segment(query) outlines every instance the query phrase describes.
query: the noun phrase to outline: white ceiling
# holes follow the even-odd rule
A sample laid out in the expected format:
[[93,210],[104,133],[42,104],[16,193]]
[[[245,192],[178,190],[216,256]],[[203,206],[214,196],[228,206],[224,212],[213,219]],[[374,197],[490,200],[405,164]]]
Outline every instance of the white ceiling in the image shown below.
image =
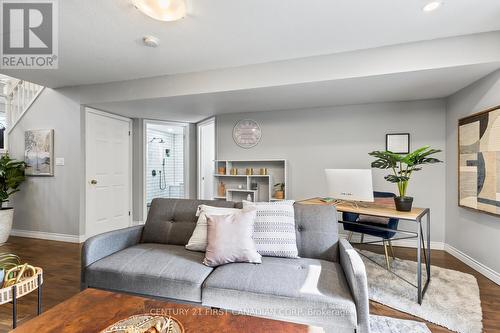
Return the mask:
[[[238,66],[360,49],[488,31],[500,30],[500,0],[445,0],[443,7],[437,11],[425,14],[421,9],[427,0],[188,0],[191,14],[181,21],[167,23],[154,20],[137,11],[128,0],[59,0],[60,16],[59,47],[60,53],[58,70],[33,70],[1,71],[4,73],[52,87],[98,83]],[[160,38],[161,46],[155,49],[142,46],[141,37],[149,33]]]
[[426,99],[446,97],[486,75],[500,67],[500,62],[485,64],[481,64],[374,76],[269,87],[263,88],[234,90],[214,93],[194,94],[171,97],[91,104],[91,106],[129,117],[134,117],[154,119],[165,119],[177,121],[197,122],[208,117],[219,114],[252,111],[263,111],[297,109],[303,109],[326,106]]

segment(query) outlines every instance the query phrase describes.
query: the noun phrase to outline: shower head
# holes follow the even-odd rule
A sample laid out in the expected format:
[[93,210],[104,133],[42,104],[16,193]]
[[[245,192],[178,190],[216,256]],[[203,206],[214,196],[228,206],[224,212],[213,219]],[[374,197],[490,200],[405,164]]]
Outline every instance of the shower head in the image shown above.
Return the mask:
[[161,143],[165,143],[163,139],[161,138],[153,137],[155,138],[153,138],[148,142],[151,143],[156,142]]

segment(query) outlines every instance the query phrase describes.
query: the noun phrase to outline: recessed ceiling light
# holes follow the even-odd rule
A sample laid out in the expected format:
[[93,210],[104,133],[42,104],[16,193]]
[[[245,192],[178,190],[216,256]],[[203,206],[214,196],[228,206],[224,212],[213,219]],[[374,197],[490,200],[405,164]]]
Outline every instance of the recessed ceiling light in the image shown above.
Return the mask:
[[442,3],[441,1],[432,1],[425,5],[422,10],[426,12],[430,12],[436,10],[441,7]]
[[143,38],[143,42],[145,46],[156,48],[157,47],[160,45],[160,39],[154,36],[144,36]]
[[145,14],[155,19],[162,21],[173,21],[178,20],[186,16],[186,5],[185,0],[133,0],[135,7]]

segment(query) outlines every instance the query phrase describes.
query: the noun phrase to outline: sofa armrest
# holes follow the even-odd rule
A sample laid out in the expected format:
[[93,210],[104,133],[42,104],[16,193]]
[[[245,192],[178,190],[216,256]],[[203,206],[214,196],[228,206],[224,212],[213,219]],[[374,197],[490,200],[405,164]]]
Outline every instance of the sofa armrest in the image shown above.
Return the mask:
[[139,225],[100,234],[87,239],[83,245],[81,252],[81,288],[82,290],[86,288],[85,279],[85,271],[88,266],[97,261],[105,257],[129,247],[138,244],[140,241],[143,229],[143,225]]
[[356,305],[358,326],[357,333],[365,333],[369,332],[369,302],[367,278],[365,266],[360,256],[347,240],[341,238],[339,242],[340,262],[342,267],[353,298]]

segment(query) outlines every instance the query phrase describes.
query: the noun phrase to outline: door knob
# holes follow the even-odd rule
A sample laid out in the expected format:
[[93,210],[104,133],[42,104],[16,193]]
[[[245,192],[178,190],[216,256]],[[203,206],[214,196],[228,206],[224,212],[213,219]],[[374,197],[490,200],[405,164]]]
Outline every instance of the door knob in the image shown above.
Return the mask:
[[90,181],[90,184],[95,185],[97,184],[97,180],[93,179]]

